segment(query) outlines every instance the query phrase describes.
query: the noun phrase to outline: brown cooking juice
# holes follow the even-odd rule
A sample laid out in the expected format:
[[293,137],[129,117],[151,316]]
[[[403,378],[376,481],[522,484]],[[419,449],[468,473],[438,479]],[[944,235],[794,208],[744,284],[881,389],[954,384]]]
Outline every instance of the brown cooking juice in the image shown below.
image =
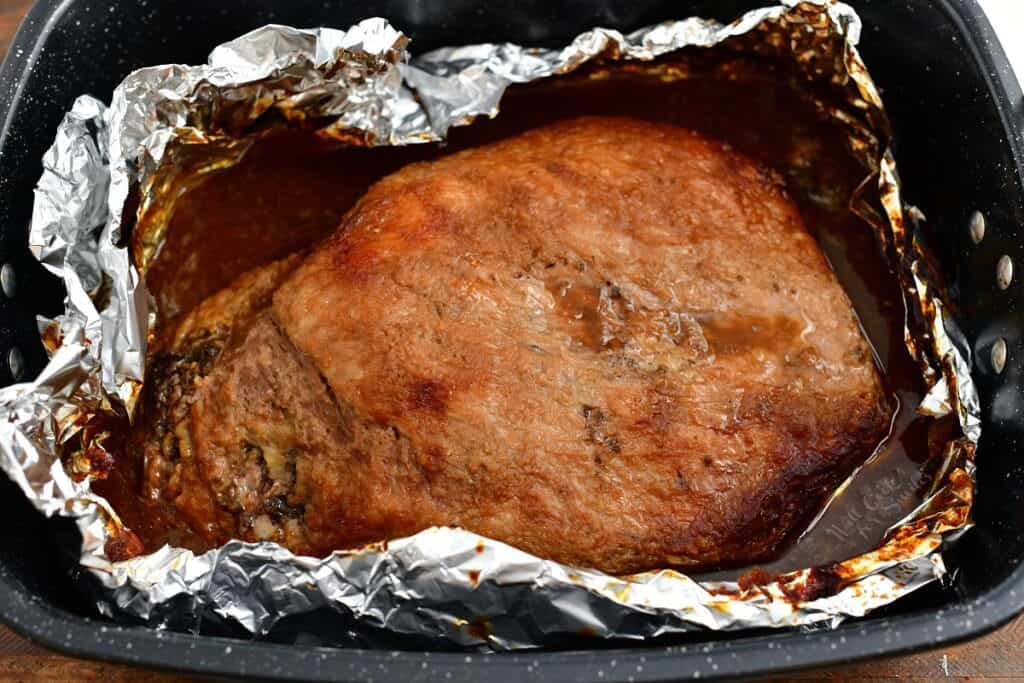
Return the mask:
[[[239,164],[210,176],[179,199],[173,211],[166,242],[146,276],[162,323],[185,312],[247,270],[296,251],[308,249],[338,226],[343,216],[375,180],[411,162],[431,159],[511,136],[559,119],[585,115],[619,115],[673,123],[719,139],[779,172],[852,301],[892,395],[898,402],[890,437],[820,518],[763,569],[777,572],[845,559],[877,546],[885,531],[920,503],[928,482],[921,465],[929,453],[929,437],[943,436],[942,424],[915,414],[923,393],[920,374],[903,344],[903,308],[895,276],[884,263],[871,228],[848,210],[849,198],[866,173],[851,160],[839,129],[814,107],[813,100],[779,69],[707,52],[693,52],[649,74],[650,64],[631,71],[591,69],[584,73],[508,89],[499,117],[452,130],[446,143],[395,148],[352,148],[321,140],[309,133],[285,133],[257,142]],[[188,545],[188,539],[168,535],[165,516],[174,513],[140,501],[130,457],[120,468],[97,486],[151,550],[165,541]],[[736,568],[703,576],[730,579],[750,568]]]

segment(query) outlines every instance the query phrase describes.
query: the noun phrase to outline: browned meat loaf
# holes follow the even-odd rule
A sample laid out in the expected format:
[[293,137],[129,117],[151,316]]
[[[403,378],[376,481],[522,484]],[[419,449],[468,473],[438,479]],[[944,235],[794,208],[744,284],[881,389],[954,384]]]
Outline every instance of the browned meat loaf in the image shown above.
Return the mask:
[[677,128],[623,119],[588,118],[557,124],[494,145],[407,167],[371,187],[334,235],[304,259],[298,256],[248,274],[195,310],[154,354],[152,380],[134,442],[144,457],[143,492],[175,509],[176,524],[193,547],[215,546],[231,538],[277,540],[296,552],[317,554],[417,532],[432,525],[457,525],[558,561],[621,573],[666,566],[696,569],[768,559],[885,434],[890,411],[870,352],[843,291],[795,208],[770,174],[721,144]]

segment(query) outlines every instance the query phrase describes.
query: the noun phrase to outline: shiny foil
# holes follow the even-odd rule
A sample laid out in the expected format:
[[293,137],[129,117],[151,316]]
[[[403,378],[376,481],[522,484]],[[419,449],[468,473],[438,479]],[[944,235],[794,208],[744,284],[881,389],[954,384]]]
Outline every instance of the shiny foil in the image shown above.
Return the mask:
[[[267,635],[284,616],[313,615],[306,629],[322,643],[340,642],[365,632],[409,634],[446,646],[499,650],[539,646],[566,636],[640,638],[692,630],[827,625],[867,613],[944,576],[941,547],[969,525],[974,485],[973,454],[980,435],[979,402],[970,374],[971,356],[927,270],[914,230],[923,215],[903,204],[882,101],[855,48],[862,24],[846,4],[790,1],[746,13],[728,25],[691,17],[628,33],[596,27],[561,49],[531,49],[504,43],[447,48],[410,58],[405,37],[383,19],[368,19],[346,31],[266,26],[214,49],[206,66],[156,66],[131,73],[115,91],[110,106],[83,95],[61,123],[36,190],[30,242],[41,262],[66,282],[65,314],[39,323],[52,358],[38,379],[0,390],[0,465],[43,514],[73,516],[83,536],[81,564],[100,581],[96,604],[103,613],[166,627],[198,630],[201,621],[229,622],[257,636]],[[894,253],[907,311],[906,342],[930,389],[919,410],[932,416],[955,414],[961,434],[946,445],[927,500],[888,533],[875,550],[847,561],[749,582],[699,582],[670,569],[620,578],[557,564],[461,529],[431,528],[413,536],[320,558],[296,556],[276,544],[232,542],[200,555],[173,546],[119,563],[108,560],[104,547],[122,528],[109,503],[91,492],[89,478],[61,455],[66,444],[86,439],[105,411],[131,412],[143,378],[150,309],[142,274],[161,243],[160,197],[170,170],[202,174],[241,159],[260,121],[276,126],[322,124],[318,134],[363,145],[400,145],[442,139],[449,127],[469,124],[477,116],[496,116],[506,86],[570,72],[589,61],[649,60],[686,46],[712,46],[725,40],[790,61],[810,85],[828,92],[821,106],[847,130],[850,151],[865,169],[865,180],[851,204]],[[157,226],[134,255],[122,246],[135,192],[141,197],[136,214]],[[315,628],[325,614],[340,619],[341,627]]]

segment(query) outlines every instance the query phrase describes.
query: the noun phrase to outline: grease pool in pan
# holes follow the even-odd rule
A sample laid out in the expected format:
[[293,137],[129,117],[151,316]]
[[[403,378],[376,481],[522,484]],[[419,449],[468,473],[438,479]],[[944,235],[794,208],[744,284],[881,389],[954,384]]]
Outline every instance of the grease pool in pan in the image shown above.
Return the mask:
[[[902,308],[898,287],[880,257],[872,231],[849,211],[846,203],[865,172],[850,159],[840,136],[816,111],[812,100],[769,66],[703,57],[674,65],[652,76],[592,70],[578,76],[510,89],[498,118],[453,130],[447,145],[367,149],[328,147],[306,134],[288,134],[259,142],[241,164],[212,176],[177,201],[166,243],[146,277],[163,321],[185,311],[247,269],[308,246],[337,226],[343,214],[374,180],[412,161],[428,159],[512,135],[557,119],[586,114],[613,114],[668,121],[721,139],[783,174],[788,188],[852,300],[885,375],[889,391],[900,401],[891,437],[817,523],[764,570],[783,571],[843,559],[875,547],[885,530],[919,504],[927,480],[920,467],[928,452],[929,431],[942,424],[915,415],[922,388],[918,371],[902,343]],[[120,472],[96,489],[111,499],[129,526],[140,532],[151,549],[168,539],[142,518],[162,511],[152,509],[141,516],[131,492],[134,479],[131,472]],[[712,575],[716,578],[734,577],[747,568],[735,568]]]

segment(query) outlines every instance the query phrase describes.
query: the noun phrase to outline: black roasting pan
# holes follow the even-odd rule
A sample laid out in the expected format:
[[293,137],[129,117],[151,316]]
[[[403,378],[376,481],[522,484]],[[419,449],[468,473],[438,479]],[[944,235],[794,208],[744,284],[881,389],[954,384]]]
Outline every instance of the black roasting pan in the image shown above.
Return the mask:
[[[861,51],[883,93],[897,136],[896,151],[908,200],[927,213],[926,236],[948,283],[957,319],[966,337],[982,396],[984,435],[978,454],[976,524],[947,555],[953,578],[945,585],[933,585],[881,611],[833,630],[703,634],[678,642],[491,655],[431,652],[406,645],[399,651],[253,642],[221,635],[187,635],[111,623],[95,615],[74,585],[77,533],[67,521],[42,519],[5,477],[0,482],[0,619],[35,641],[68,654],[211,675],[301,679],[401,681],[429,680],[504,681],[553,680],[653,681],[767,674],[897,654],[975,637],[999,626],[1024,609],[1024,421],[1021,414],[1024,374],[1020,276],[1006,290],[997,286],[996,267],[1004,255],[1024,274],[1024,99],[991,27],[974,0],[850,0],[864,20]],[[627,29],[694,14],[729,20],[767,0],[522,0],[513,3],[472,0],[219,0],[42,0],[28,13],[0,73],[0,259],[7,285],[0,297],[0,384],[34,376],[46,361],[36,329],[36,314],[52,315],[61,307],[62,289],[33,259],[27,247],[27,230],[42,157],[63,114],[81,92],[106,97],[129,70],[157,63],[201,63],[213,46],[266,23],[345,27],[367,16],[384,16],[410,35],[417,52],[444,45],[491,41],[562,46],[578,32],[599,25]],[[993,370],[992,347],[1004,339],[1008,352],[1003,372]],[[970,225],[980,213],[987,229],[980,245],[971,241]]]

